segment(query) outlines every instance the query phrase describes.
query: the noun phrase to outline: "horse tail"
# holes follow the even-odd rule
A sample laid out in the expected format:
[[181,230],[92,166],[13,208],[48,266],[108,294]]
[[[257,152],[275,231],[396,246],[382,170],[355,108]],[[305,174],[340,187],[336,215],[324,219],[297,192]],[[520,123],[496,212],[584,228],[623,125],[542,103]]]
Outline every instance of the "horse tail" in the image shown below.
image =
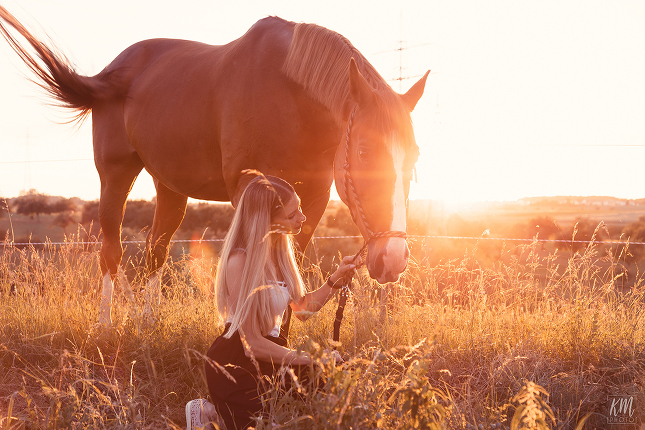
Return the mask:
[[[0,5],[0,31],[12,48],[39,79],[32,81],[43,89],[56,100],[55,104],[77,112],[70,122],[84,120],[91,111],[94,100],[100,97],[107,89],[104,81],[90,77],[79,75],[64,55],[56,52],[34,37],[19,21],[4,8]],[[8,30],[6,24],[12,27],[32,46],[43,65],[22,46]]]

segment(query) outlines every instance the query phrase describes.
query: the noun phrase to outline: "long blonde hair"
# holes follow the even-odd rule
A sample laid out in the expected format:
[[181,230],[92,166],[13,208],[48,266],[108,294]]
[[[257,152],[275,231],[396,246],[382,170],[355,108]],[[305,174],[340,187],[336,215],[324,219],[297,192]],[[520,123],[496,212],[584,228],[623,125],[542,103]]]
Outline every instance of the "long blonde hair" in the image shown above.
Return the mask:
[[[288,182],[276,177],[260,175],[250,182],[241,197],[221,252],[215,280],[217,307],[222,319],[231,321],[231,326],[225,336],[229,338],[249,318],[255,334],[265,336],[275,327],[277,314],[281,311],[273,308],[275,295],[280,293],[274,289],[276,280],[284,279],[292,300],[299,301],[306,292],[295,258],[293,239],[291,234],[281,234],[274,245],[271,236],[272,217],[285,210],[284,204],[296,196],[294,189]],[[239,249],[244,250],[246,258],[238,291],[231,291],[227,288],[226,269],[229,257]],[[237,296],[236,309],[230,309],[228,305],[230,296]],[[277,267],[271,264],[270,258],[272,251],[276,257]]]

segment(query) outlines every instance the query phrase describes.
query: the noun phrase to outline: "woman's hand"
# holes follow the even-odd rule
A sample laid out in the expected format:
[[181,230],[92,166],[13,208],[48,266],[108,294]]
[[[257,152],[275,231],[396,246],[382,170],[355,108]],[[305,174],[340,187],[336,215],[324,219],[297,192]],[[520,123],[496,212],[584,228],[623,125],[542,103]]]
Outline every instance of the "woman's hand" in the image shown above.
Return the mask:
[[354,256],[347,256],[343,258],[339,266],[336,270],[330,277],[329,281],[331,285],[336,286],[339,281],[347,275],[351,273],[352,274],[354,273],[356,268],[360,266],[363,262],[363,258],[359,255],[353,263],[352,262]]
[[[323,358],[325,358],[328,360],[333,360],[333,364],[337,366],[341,365],[345,362],[342,357],[338,351],[334,349],[330,350],[329,349],[325,349],[323,356]],[[322,361],[326,363],[326,359]]]
[[334,288],[341,288],[343,281],[343,277],[354,272],[356,268],[362,264],[363,260],[360,256],[352,263],[353,256],[343,258],[339,266],[336,270],[329,278],[326,283],[316,290],[308,293],[298,302],[292,301],[290,306],[297,318],[303,321],[323,307],[334,294]]

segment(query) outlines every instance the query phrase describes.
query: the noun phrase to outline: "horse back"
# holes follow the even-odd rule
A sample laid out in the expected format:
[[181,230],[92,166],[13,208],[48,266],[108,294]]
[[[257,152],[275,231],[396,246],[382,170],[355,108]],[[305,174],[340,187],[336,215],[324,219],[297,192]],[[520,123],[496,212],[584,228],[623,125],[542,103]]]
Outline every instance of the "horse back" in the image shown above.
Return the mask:
[[[318,194],[331,184],[332,151],[321,158],[320,152],[339,143],[330,114],[306,95],[301,87],[285,76],[281,69],[289,49],[295,24],[276,17],[270,17],[259,21],[237,40],[218,46],[183,40],[155,39],[140,42],[125,50],[100,75],[118,77],[118,97],[104,102],[122,110],[129,143],[154,177],[176,192],[196,198],[227,201],[233,196],[241,171],[250,168],[281,176],[292,183],[299,183],[304,194],[312,194],[307,188],[313,186]],[[104,120],[94,115],[94,122]]]
[[280,70],[292,37],[294,24],[277,17],[269,17],[259,21],[241,37],[225,45],[211,45],[195,41],[176,39],[151,39],[137,42],[122,52],[101,72],[93,78],[100,81],[110,78],[114,91],[111,96],[120,95],[130,97],[137,97],[139,92],[160,92],[160,86],[167,83],[179,90],[184,90],[191,80],[191,73],[200,72],[207,73],[210,79],[199,82],[205,92],[211,89],[224,90],[232,86],[236,90],[242,84],[252,83],[258,70],[263,73]]

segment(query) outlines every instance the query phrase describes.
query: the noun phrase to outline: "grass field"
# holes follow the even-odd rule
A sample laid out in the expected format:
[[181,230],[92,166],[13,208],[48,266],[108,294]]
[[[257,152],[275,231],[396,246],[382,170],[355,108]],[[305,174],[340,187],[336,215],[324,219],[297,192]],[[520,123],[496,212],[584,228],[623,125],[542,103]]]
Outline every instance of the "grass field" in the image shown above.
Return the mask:
[[[265,401],[271,417],[258,418],[257,428],[448,428],[452,429],[543,428],[559,429],[634,428],[607,424],[612,417],[645,422],[645,286],[639,278],[628,291],[619,292],[621,255],[590,246],[570,255],[563,268],[560,257],[541,252],[537,243],[510,249],[494,265],[479,263],[476,244],[460,258],[433,265],[416,255],[400,283],[390,286],[386,302],[380,300],[382,289],[360,272],[345,314],[338,349],[347,361],[341,366],[334,366],[328,356],[335,306],[334,300],[306,323],[292,322],[290,345],[310,350],[317,358],[315,368],[327,383],[318,392],[302,386],[300,392],[278,393],[280,383],[274,383]],[[0,260],[0,428],[184,428],[184,405],[190,399],[208,396],[203,373],[203,355],[221,329],[211,293],[214,269],[212,258],[189,254],[170,262],[164,274],[164,296],[156,324],[144,324],[140,316],[144,275],[135,257],[127,264],[137,303],[130,303],[118,289],[114,299],[113,328],[95,327],[99,291],[98,246],[22,248],[6,247]],[[631,418],[626,410],[612,408],[612,401],[631,398]],[[321,277],[314,266],[310,278]]]

